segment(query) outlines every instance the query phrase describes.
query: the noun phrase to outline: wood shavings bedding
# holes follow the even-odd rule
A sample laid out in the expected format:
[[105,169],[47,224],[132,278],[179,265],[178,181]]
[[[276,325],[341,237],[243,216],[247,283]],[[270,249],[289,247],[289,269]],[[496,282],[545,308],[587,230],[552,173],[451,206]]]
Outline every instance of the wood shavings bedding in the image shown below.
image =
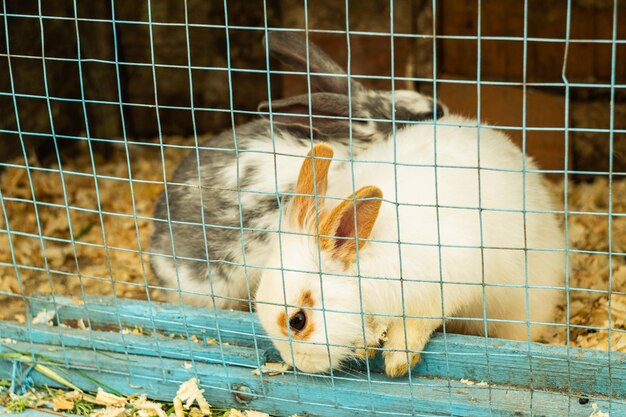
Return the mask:
[[[568,233],[570,253],[569,259],[570,265],[569,284],[570,288],[569,301],[570,346],[579,347],[607,350],[626,352],[626,179],[615,177],[612,184],[612,201],[609,205],[609,183],[607,177],[597,177],[594,181],[587,183],[568,183]],[[563,209],[564,183],[549,183],[559,209]],[[567,342],[567,330],[562,326],[553,336],[549,343],[562,345]],[[558,312],[557,323],[567,323],[567,305],[562,305]],[[612,256],[609,256],[609,229],[611,233]],[[613,215],[609,226],[609,206]]]
[[[107,161],[96,155],[95,165],[99,177],[97,195],[86,143],[85,148],[76,158],[64,158],[63,166],[66,194],[64,195],[59,172],[31,171],[40,224],[43,235],[54,239],[44,239],[44,258],[33,204],[12,199],[32,200],[27,173],[24,168],[7,167],[0,178],[0,186],[8,216],[15,261],[21,268],[0,266],[0,319],[25,321],[25,307],[20,294],[49,293],[72,295],[78,298],[86,294],[134,298],[160,300],[160,293],[152,287],[157,283],[149,267],[147,255],[139,255],[139,250],[147,250],[151,229],[151,222],[143,217],[151,217],[154,203],[163,188],[160,147],[136,144],[130,148],[129,155],[137,219],[133,215],[133,202],[130,189],[127,155],[123,148],[116,149]],[[612,186],[612,259],[607,255],[609,242],[609,184],[606,177],[598,177],[590,183],[568,183],[568,229],[570,249],[588,251],[593,253],[570,252],[570,294],[569,301],[571,346],[602,349],[626,350],[626,179],[615,177]],[[166,172],[171,175],[178,163],[190,150],[182,148],[167,148],[164,154]],[[2,232],[0,239],[0,263],[13,264],[8,235]],[[563,182],[549,184],[555,199],[563,209]],[[177,145],[193,145],[193,139],[169,136],[163,143]],[[565,344],[567,336],[565,328],[560,327],[548,343]],[[565,324],[567,308],[564,304],[558,313],[557,321]],[[0,227],[6,229],[4,214],[0,212]],[[608,295],[610,270],[612,273],[612,293]],[[66,197],[69,205],[70,225],[65,202]],[[25,161],[16,159],[13,164],[23,165]],[[38,161],[30,160],[30,166],[39,166]],[[97,202],[98,196],[101,203],[101,216]],[[103,233],[108,248],[103,248]],[[609,342],[609,322],[612,328]]]
[[214,408],[208,403],[203,394],[204,390],[199,388],[197,379],[193,378],[180,385],[176,395],[171,403],[165,402],[149,401],[144,393],[139,393],[128,396],[121,396],[109,393],[99,387],[96,396],[80,391],[69,391],[44,387],[33,388],[22,395],[17,395],[6,390],[0,392],[0,406],[5,406],[9,412],[20,412],[27,408],[31,408],[59,415],[66,415],[58,412],[66,412],[84,417],[231,417],[270,417],[269,414],[253,410],[245,410]]
[[[0,187],[7,213],[16,263],[23,267],[0,266],[0,291],[16,295],[0,295],[0,318],[23,322],[25,318],[25,306],[19,294],[50,293],[73,295],[79,299],[84,294],[146,299],[148,294],[158,301],[158,293],[148,286],[157,284],[150,270],[147,255],[139,255],[139,249],[147,251],[151,228],[150,221],[140,217],[152,217],[154,203],[163,189],[163,177],[160,147],[138,144],[129,147],[130,175],[124,147],[116,148],[108,160],[96,154],[94,163],[99,177],[97,194],[87,144],[81,143],[82,148],[75,158],[64,157],[62,164],[66,194],[64,195],[60,174],[56,172],[31,170],[32,185],[37,203],[39,222],[44,239],[45,257],[43,252],[33,204],[11,199],[33,200],[26,168],[6,167],[0,178]],[[180,160],[190,150],[182,148],[167,148],[164,154],[165,168],[168,175],[172,173]],[[0,262],[13,264],[8,234],[0,232]],[[177,145],[190,144],[189,140],[178,137],[164,138],[166,144]],[[133,216],[133,202],[129,178],[132,174],[137,220]],[[4,215],[0,206],[0,228],[6,229]],[[39,161],[29,160],[30,167],[40,167]],[[16,165],[24,165],[23,158],[12,161]],[[102,216],[97,203],[98,197],[101,204]],[[70,209],[66,209],[66,198]]]

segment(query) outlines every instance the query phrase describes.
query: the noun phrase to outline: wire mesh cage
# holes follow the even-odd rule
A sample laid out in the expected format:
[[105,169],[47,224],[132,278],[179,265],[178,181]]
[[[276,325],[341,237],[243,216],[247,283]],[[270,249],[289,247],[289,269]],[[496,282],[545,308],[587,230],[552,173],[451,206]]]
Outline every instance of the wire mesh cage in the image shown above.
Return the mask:
[[[86,394],[48,408],[82,415],[211,415],[242,415],[232,408],[282,415],[502,415],[583,416],[626,415],[626,158],[626,3],[617,0],[519,1],[472,0],[307,2],[287,0],[53,2],[2,0],[0,86],[0,303],[0,404],[7,405],[35,386],[67,388]],[[99,388],[118,395],[93,401],[108,409],[79,408]],[[140,394],[172,406],[130,401]],[[190,379],[199,386],[184,398]]]

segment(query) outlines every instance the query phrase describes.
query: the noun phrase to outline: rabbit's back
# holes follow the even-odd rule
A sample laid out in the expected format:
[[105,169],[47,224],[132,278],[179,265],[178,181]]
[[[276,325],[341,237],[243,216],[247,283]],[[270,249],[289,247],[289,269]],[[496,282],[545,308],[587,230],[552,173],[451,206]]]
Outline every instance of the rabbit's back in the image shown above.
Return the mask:
[[[353,186],[357,188],[367,185],[376,185],[382,189],[386,200],[398,204],[400,210],[408,210],[406,214],[436,212],[454,214],[464,220],[477,219],[479,214],[496,219],[499,215],[543,219],[548,223],[557,225],[552,201],[536,165],[530,157],[525,157],[506,135],[496,130],[482,128],[480,132],[474,127],[459,127],[458,125],[476,125],[475,121],[448,115],[436,124],[422,124],[397,131],[395,139],[374,144],[356,158],[352,168],[349,163],[344,163],[341,184],[329,184],[329,193],[339,196],[351,194]],[[465,243],[480,244],[480,230],[476,233],[477,221],[471,221],[457,228],[440,221],[442,239],[455,241],[471,239]],[[504,238],[510,242],[513,237],[500,233],[487,233],[485,244],[500,244]],[[418,227],[420,221],[402,221],[403,233]],[[395,213],[396,206],[388,204],[382,206]],[[392,235],[396,232],[380,227],[381,232]],[[433,239],[433,232],[423,235],[428,241]],[[467,227],[472,229],[465,239],[463,231]],[[524,244],[517,241],[517,246]]]
[[[272,239],[276,239],[280,221],[279,202],[294,192],[298,169],[311,146],[311,140],[279,126],[270,127],[270,121],[260,120],[236,127],[234,131],[226,131],[202,144],[197,151],[193,149],[177,168],[156,206],[154,228],[151,243],[151,267],[165,288],[169,288],[168,297],[173,302],[179,302],[178,288],[183,289],[183,299],[190,304],[214,306],[221,308],[247,308],[249,296],[255,291],[261,271],[266,263]],[[333,139],[339,158],[348,159],[350,139],[341,137]],[[366,148],[364,143],[355,143],[353,149],[355,154]]]
[[[456,124],[473,124],[477,122],[457,117],[444,117],[437,126],[419,125],[397,131],[395,141],[375,145],[360,157],[368,162],[355,163],[356,188],[372,184],[381,188],[385,199],[371,238],[389,243],[370,244],[371,249],[363,254],[361,261],[372,265],[363,269],[378,270],[383,277],[460,283],[443,286],[447,314],[481,318],[483,314],[483,296],[487,297],[488,317],[525,322],[528,309],[532,321],[551,322],[560,294],[557,290],[525,289],[526,286],[562,287],[565,270],[563,234],[549,194],[533,161],[525,157],[506,135],[495,130],[453,126]],[[494,332],[502,337],[525,339],[527,334],[524,325],[502,324]],[[397,297],[399,285],[394,286],[385,281],[374,282],[377,293],[390,292],[390,298]],[[482,321],[464,323],[465,328],[472,328],[471,333],[483,332]],[[421,303],[420,287],[416,286],[411,298]],[[483,282],[489,285],[483,295],[482,286]],[[385,263],[380,260],[394,260],[393,265]],[[441,299],[428,301],[441,305]],[[339,190],[337,195],[345,195],[346,190]],[[401,305],[401,299],[396,302],[387,305]],[[344,186],[351,187],[349,179]]]
[[252,132],[259,135],[268,130],[266,121],[260,121],[237,127],[237,145],[232,131],[226,131],[202,144],[198,150],[194,150],[183,160],[167,185],[155,208],[154,230],[151,241],[151,259],[152,269],[165,287],[169,288],[168,299],[178,302],[178,288],[183,289],[183,299],[190,304],[215,306],[219,308],[247,308],[248,290],[252,294],[257,285],[259,272],[255,266],[261,266],[266,255],[263,251],[270,236],[260,225],[265,224],[264,219],[274,214],[278,207],[277,198],[271,195],[256,195],[254,201],[247,201],[237,186],[237,182],[244,190],[254,179],[256,174],[251,168],[241,171],[238,180],[224,175],[237,165],[238,152],[247,148]]

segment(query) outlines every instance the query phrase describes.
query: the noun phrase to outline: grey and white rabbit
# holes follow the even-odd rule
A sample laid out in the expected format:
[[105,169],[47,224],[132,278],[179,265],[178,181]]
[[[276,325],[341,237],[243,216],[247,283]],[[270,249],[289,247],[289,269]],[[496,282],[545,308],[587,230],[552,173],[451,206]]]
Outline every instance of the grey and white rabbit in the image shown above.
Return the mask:
[[395,128],[400,129],[409,122],[423,121],[443,116],[444,107],[435,104],[431,98],[413,91],[398,90],[394,92],[371,90],[346,75],[343,69],[313,44],[309,43],[307,60],[306,39],[301,35],[285,32],[270,32],[267,38],[269,54],[299,72],[310,72],[311,82],[320,92],[271,101],[271,118],[267,101],[258,106],[264,118],[244,124],[215,136],[193,151],[182,161],[156,205],[154,231],[151,240],[151,267],[167,291],[169,301],[179,302],[179,289],[185,303],[221,308],[250,309],[249,298],[255,293],[262,269],[266,264],[279,228],[280,215],[279,204],[283,196],[294,191],[301,159],[311,148],[311,140],[332,143],[336,157],[348,159],[354,157],[374,143],[390,140],[393,135],[392,112],[395,106]]

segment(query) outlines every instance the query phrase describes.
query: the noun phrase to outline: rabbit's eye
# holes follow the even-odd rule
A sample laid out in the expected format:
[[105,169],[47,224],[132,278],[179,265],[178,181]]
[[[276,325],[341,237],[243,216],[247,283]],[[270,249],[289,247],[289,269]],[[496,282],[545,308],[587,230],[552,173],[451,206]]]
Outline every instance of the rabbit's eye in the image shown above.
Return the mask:
[[296,314],[292,316],[289,322],[290,328],[297,331],[300,331],[305,327],[306,323],[306,316],[304,312],[300,310]]

